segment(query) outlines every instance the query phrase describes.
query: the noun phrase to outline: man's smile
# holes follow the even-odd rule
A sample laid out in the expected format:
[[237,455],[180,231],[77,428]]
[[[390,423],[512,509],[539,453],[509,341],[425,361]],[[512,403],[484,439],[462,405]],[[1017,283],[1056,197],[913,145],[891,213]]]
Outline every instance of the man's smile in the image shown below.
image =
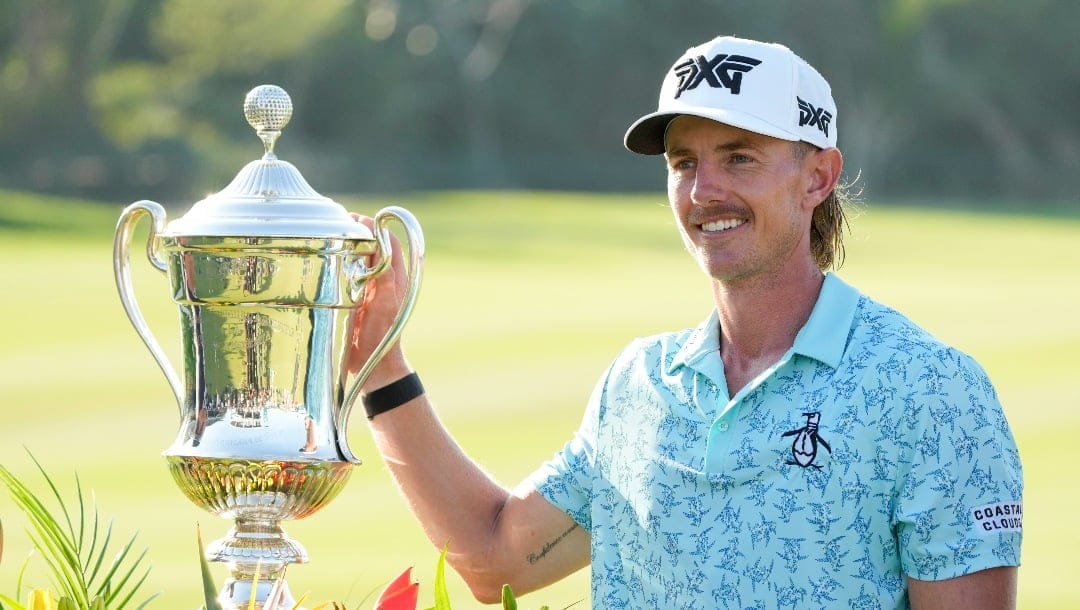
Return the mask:
[[726,220],[721,220],[706,222],[700,225],[703,232],[719,232],[726,231],[745,224],[748,221],[744,219],[728,219]]

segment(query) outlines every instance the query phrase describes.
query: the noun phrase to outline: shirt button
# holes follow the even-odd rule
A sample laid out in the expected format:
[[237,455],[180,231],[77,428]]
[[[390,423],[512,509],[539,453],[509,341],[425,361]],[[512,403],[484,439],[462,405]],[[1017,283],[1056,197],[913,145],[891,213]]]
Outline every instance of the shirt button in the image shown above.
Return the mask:
[[722,432],[727,432],[729,428],[729,426],[727,422],[720,422],[717,427],[718,431],[724,433]]

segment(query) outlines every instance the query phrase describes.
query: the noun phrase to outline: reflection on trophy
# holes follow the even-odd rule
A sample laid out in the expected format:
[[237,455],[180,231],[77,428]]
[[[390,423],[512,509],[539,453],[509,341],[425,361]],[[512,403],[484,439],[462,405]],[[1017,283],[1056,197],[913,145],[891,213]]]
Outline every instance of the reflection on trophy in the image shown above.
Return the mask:
[[[293,109],[286,91],[268,84],[252,89],[244,103],[245,116],[264,143],[265,156],[246,165],[225,189],[195,204],[186,215],[167,224],[165,208],[151,201],[139,201],[124,209],[117,226],[113,252],[116,281],[125,311],[167,378],[179,404],[181,425],[174,443],[164,453],[176,483],[192,502],[235,523],[227,536],[207,547],[207,559],[227,563],[232,574],[218,597],[225,608],[246,608],[253,594],[257,608],[293,606],[283,575],[288,564],[307,562],[306,550],[284,533],[279,521],[307,517],[336,497],[358,460],[348,447],[347,433],[350,411],[365,378],[398,337],[413,308],[420,283],[424,244],[418,221],[406,210],[391,206],[376,213],[374,232],[354,221],[341,205],[316,193],[292,164],[278,159],[273,148]],[[403,226],[409,253],[409,290],[389,331],[358,371],[343,364],[356,308],[363,302],[366,283],[390,264],[391,243],[387,225],[392,220]],[[135,299],[129,260],[130,244],[136,223],[146,214],[153,220],[145,250],[153,267],[166,274],[180,315],[182,365],[177,373],[148,328]]]

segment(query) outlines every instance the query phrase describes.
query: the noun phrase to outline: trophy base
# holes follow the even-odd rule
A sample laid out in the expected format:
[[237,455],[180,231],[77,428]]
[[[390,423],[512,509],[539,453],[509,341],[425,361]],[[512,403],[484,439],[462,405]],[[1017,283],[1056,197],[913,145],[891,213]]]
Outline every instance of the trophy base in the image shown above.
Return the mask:
[[279,524],[281,520],[303,518],[317,511],[336,496],[347,480],[354,464],[344,461],[307,462],[295,460],[227,458],[176,455],[166,453],[170,471],[181,490],[193,503],[218,516],[233,520],[234,525],[225,537],[210,544],[205,551],[207,561],[226,563],[231,575],[217,597],[224,610],[292,610],[295,605],[284,579],[285,570],[290,563],[308,563],[308,554],[301,544],[287,536]]
[[268,573],[280,571],[289,563],[308,563],[308,554],[300,543],[288,537],[277,521],[263,521],[242,519],[238,518],[226,537],[211,543],[206,551],[206,560],[250,567],[259,564],[261,569],[260,579]]
[[255,583],[250,580],[229,578],[216,599],[224,610],[293,610],[297,608],[283,574],[277,580],[269,581],[261,580]]
[[294,610],[295,603],[284,578],[286,569],[290,563],[305,563],[309,560],[306,551],[301,544],[289,538],[276,521],[237,519],[227,536],[210,544],[205,553],[207,561],[227,563],[231,574],[217,597],[224,610]]

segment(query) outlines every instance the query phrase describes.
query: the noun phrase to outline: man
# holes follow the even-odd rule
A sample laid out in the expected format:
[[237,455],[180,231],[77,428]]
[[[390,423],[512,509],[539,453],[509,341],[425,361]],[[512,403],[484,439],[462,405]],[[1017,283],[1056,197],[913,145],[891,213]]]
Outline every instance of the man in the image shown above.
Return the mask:
[[[658,110],[632,124],[624,141],[632,152],[665,156],[669,199],[686,247],[708,276],[716,310],[695,329],[636,340],[619,355],[597,385],[579,431],[559,454],[511,491],[500,487],[467,458],[443,429],[399,348],[383,361],[366,384],[365,402],[376,442],[430,539],[438,546],[450,540],[449,560],[482,601],[495,601],[504,582],[520,593],[549,584],[591,562],[594,606],[606,608],[770,608],[793,607],[892,608],[1014,608],[1021,535],[1022,472],[1015,444],[989,380],[978,364],[826,271],[842,253],[841,154],[836,148],[837,112],[827,81],[803,60],[781,45],[721,37],[687,51],[664,77]],[[404,283],[399,252],[391,273],[377,281],[360,315],[372,330],[386,327]],[[362,354],[371,340],[357,336],[355,350]]]

